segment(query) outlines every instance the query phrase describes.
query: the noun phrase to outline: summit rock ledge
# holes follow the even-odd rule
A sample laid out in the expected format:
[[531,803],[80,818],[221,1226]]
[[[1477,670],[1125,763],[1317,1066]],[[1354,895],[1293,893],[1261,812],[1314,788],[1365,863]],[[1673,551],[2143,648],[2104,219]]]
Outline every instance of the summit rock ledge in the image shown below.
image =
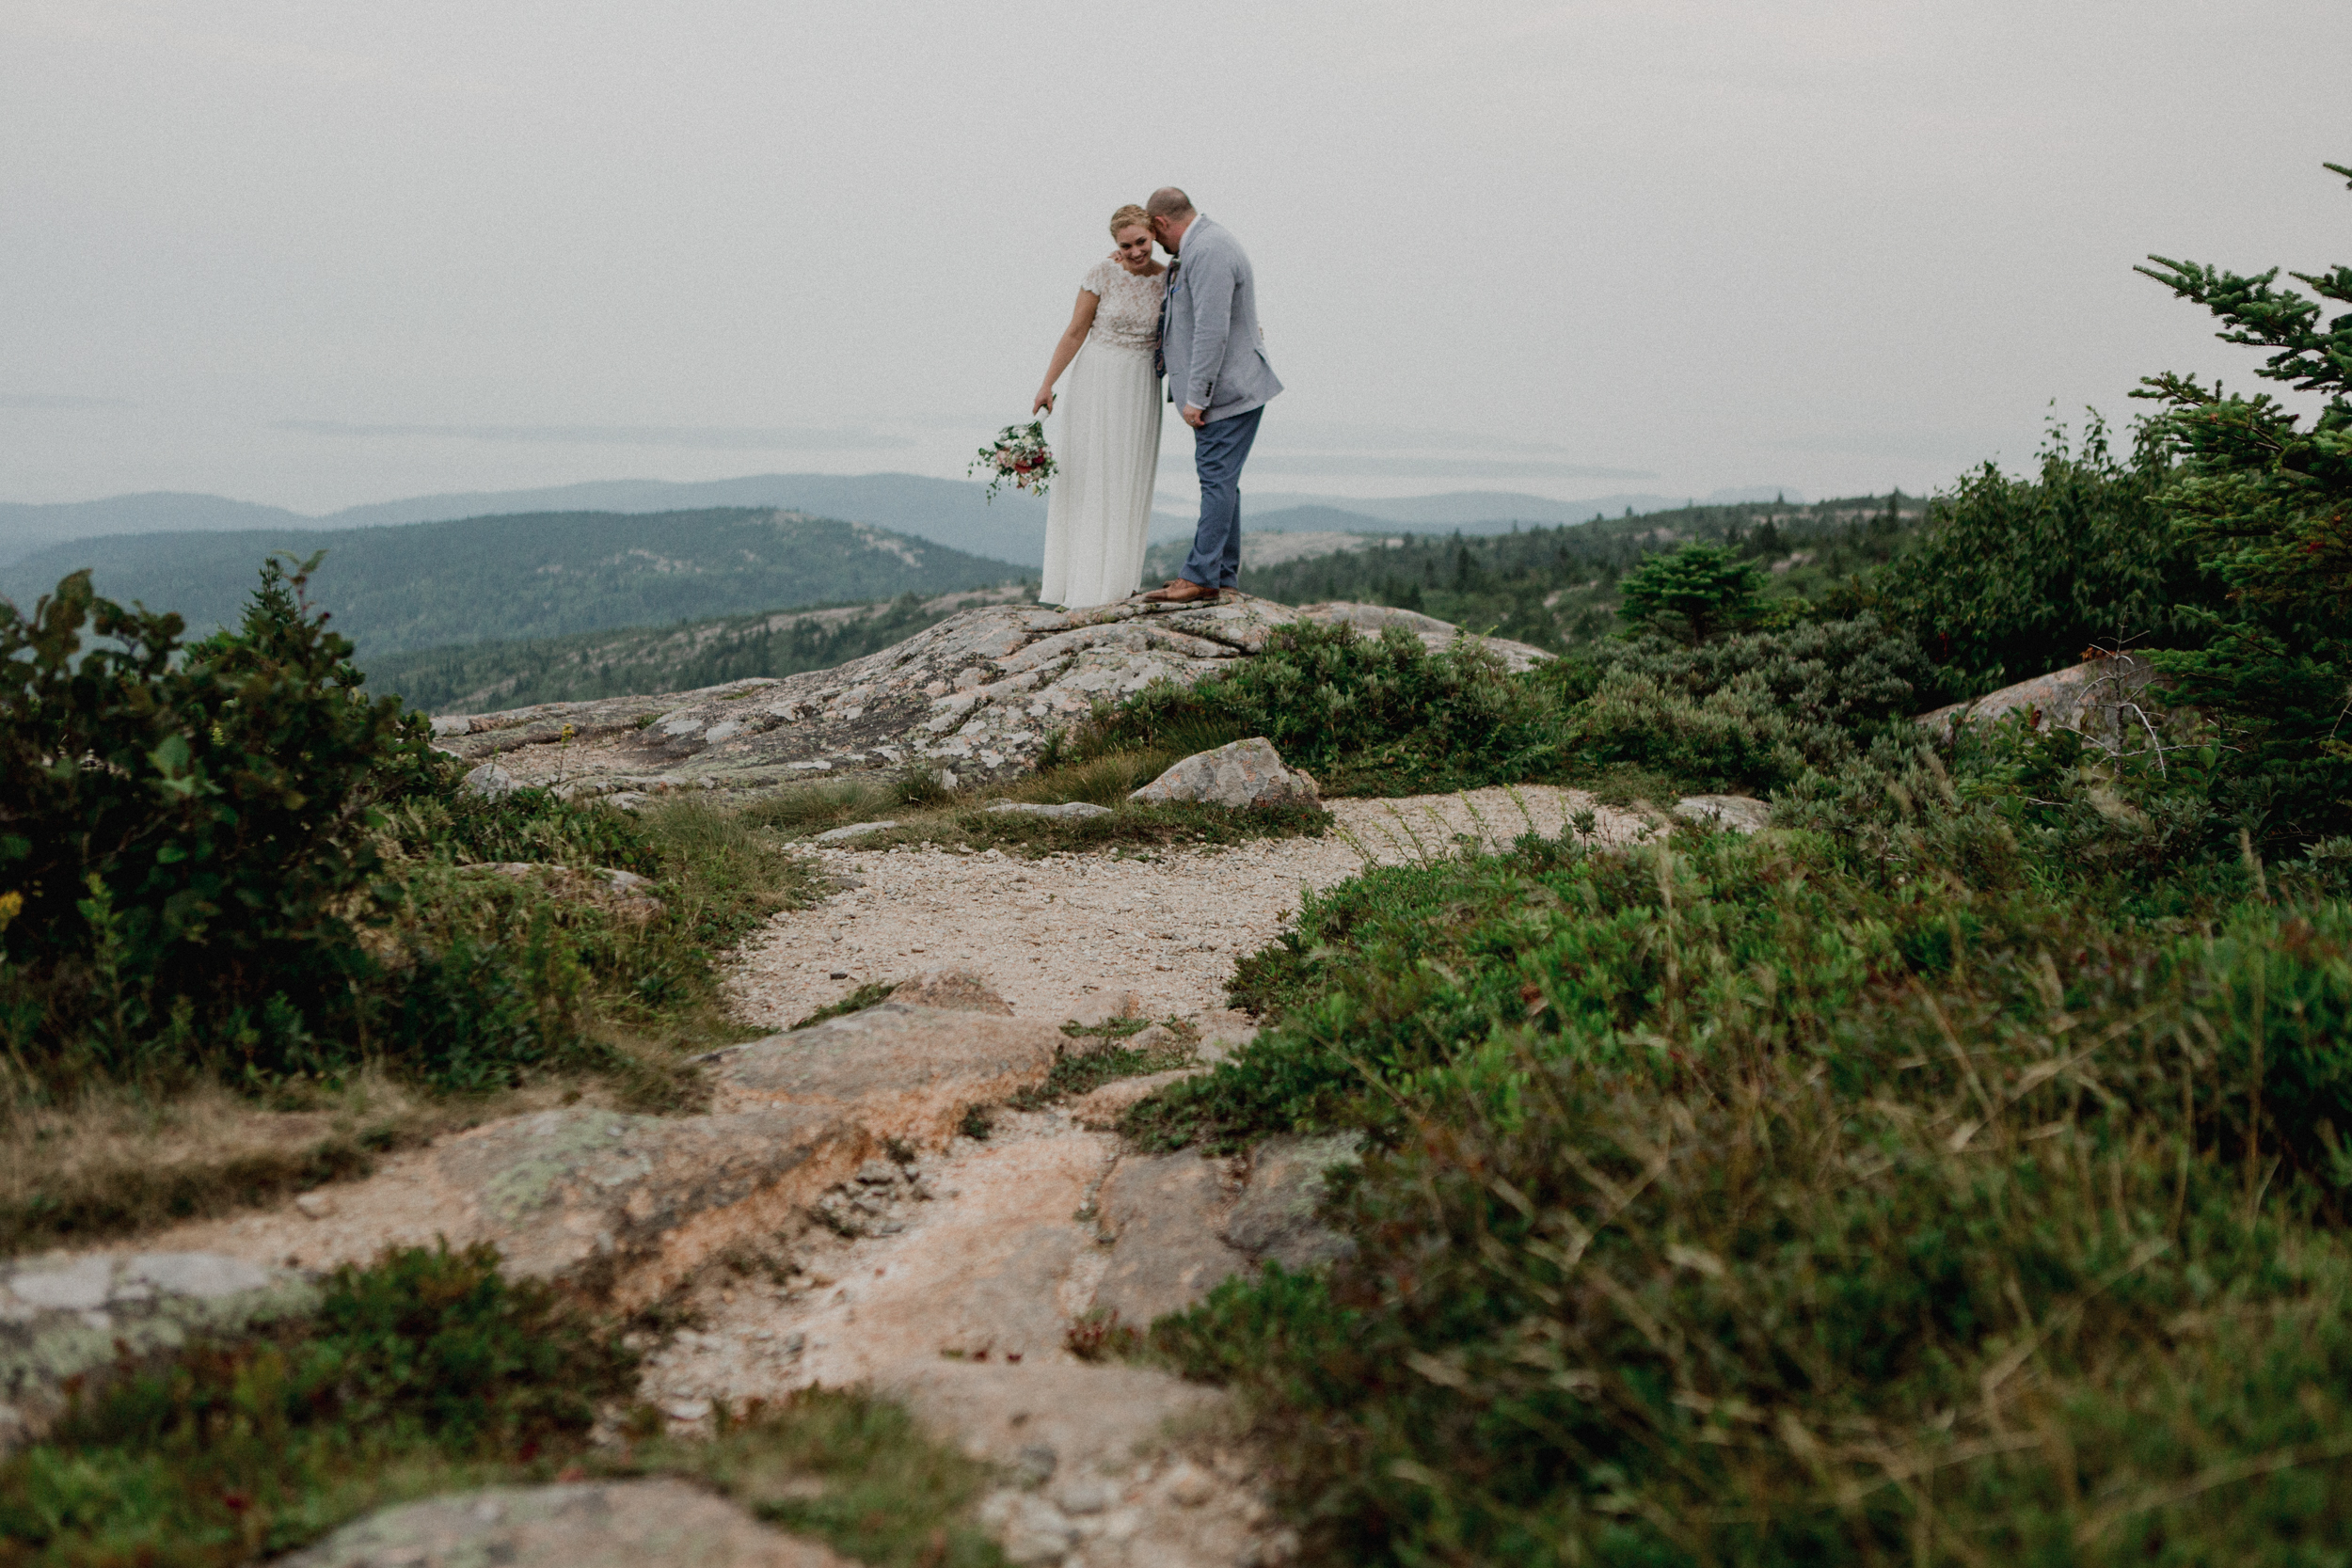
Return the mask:
[[1133,600],[1073,612],[1025,605],[991,605],[962,610],[891,647],[833,669],[655,696],[630,696],[435,718],[436,744],[471,764],[481,778],[635,803],[650,795],[692,788],[765,788],[794,782],[931,767],[962,782],[1007,779],[1034,767],[1051,734],[1084,721],[1098,703],[1119,701],[1161,679],[1191,684],[1261,653],[1276,628],[1298,622],[1350,625],[1371,635],[1396,626],[1438,650],[1466,636],[1517,672],[1550,657],[1524,643],[1472,636],[1425,615],[1379,606],[1339,603],[1298,608],[1231,593],[1219,601],[1184,607]]

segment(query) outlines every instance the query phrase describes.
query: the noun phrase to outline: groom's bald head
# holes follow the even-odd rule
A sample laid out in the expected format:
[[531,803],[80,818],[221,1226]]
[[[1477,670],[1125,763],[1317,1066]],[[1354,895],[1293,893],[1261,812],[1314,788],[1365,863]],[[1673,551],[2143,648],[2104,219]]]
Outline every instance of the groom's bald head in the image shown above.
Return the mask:
[[1154,237],[1170,255],[1177,254],[1184,234],[1197,215],[1188,197],[1183,190],[1171,186],[1158,189],[1147,199],[1146,210]]

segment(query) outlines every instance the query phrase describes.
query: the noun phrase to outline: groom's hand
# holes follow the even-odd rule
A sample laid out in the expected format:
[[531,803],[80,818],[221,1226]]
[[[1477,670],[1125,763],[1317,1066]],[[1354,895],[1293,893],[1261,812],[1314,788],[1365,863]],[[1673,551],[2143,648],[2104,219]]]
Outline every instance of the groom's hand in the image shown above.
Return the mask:
[[1204,427],[1206,420],[1206,410],[1186,404],[1182,410],[1182,416],[1185,422],[1197,429]]

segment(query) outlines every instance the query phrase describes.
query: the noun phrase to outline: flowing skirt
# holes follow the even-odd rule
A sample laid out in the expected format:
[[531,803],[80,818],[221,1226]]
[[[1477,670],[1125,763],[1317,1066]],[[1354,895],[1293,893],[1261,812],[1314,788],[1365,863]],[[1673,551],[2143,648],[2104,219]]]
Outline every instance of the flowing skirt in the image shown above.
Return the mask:
[[1162,420],[1161,387],[1149,351],[1109,346],[1090,338],[1071,366],[1058,411],[1059,428],[1052,441],[1057,470],[1050,488],[1041,602],[1074,608],[1114,603],[1134,594],[1139,586],[1153,494]]

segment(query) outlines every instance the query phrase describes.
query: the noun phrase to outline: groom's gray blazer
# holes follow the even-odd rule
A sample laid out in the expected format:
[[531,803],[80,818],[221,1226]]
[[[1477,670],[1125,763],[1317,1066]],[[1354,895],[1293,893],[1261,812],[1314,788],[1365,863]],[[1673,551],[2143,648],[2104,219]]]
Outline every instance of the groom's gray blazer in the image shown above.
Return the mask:
[[1257,313],[1253,274],[1248,258],[1232,233],[1200,214],[1184,234],[1175,278],[1167,294],[1162,346],[1169,402],[1205,409],[1211,422],[1260,407],[1283,389],[1263,351]]

